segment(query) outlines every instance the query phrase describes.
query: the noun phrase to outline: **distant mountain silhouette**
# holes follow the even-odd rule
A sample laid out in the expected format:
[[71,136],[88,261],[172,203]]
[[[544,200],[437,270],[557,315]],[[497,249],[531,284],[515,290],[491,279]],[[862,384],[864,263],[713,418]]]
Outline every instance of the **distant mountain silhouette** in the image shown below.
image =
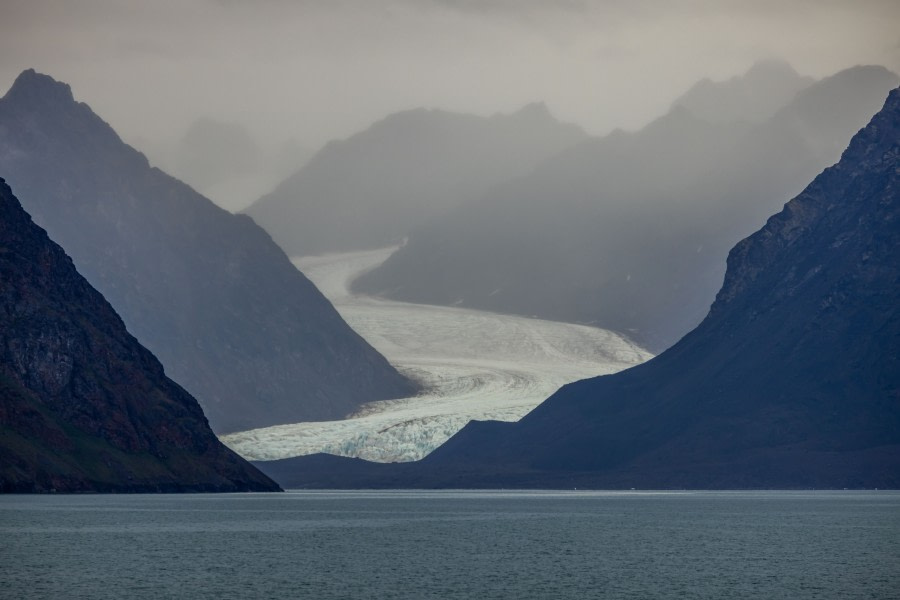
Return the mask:
[[250,134],[241,125],[208,118],[200,118],[191,123],[182,137],[176,150],[174,175],[201,189],[205,189],[224,181],[234,180],[252,173],[259,169],[262,158],[262,151]]
[[674,102],[673,106],[683,107],[700,119],[713,123],[719,123],[746,120],[760,123],[770,118],[780,109],[787,104],[803,89],[814,83],[814,78],[800,76],[788,63],[776,60],[768,60],[755,63],[744,75],[724,81],[701,80]]
[[191,122],[177,143],[166,144],[140,140],[139,146],[152,163],[189,185],[221,207],[232,212],[243,210],[263,194],[268,192],[311,157],[312,152],[291,137],[273,146],[260,146],[254,136],[241,124],[207,117],[201,117]]
[[123,142],[87,105],[75,102],[69,86],[30,70],[23,72],[0,103],[0,171],[16,189],[34,220],[69,252],[79,270],[116,308],[132,333],[163,362],[169,375],[199,400],[216,432],[225,432],[289,422],[342,418],[365,402],[409,395],[417,387],[396,372],[388,362],[347,326],[327,300],[292,264],[266,233],[245,216],[235,216],[219,208],[187,186],[150,166],[144,156]]
[[838,164],[826,170],[755,233],[737,244],[728,255],[726,279],[705,321],[670,349],[644,364],[619,373],[566,385],[517,423],[473,422],[418,464],[376,465],[322,456],[260,464],[284,485],[368,487],[736,488],[898,488],[900,480],[900,260],[900,88],[891,92],[882,110],[851,141]]
[[727,249],[750,232],[824,168],[838,159],[849,138],[876,112],[898,77],[881,67],[855,67],[802,89],[787,106],[762,123],[739,122],[709,123],[680,105],[636,133],[616,132],[603,138],[589,140],[540,164],[530,174],[496,188],[485,197],[461,207],[410,232],[408,243],[382,265],[354,282],[353,289],[400,300],[467,307],[597,325],[627,334],[656,353],[670,346],[702,320],[722,280]]
[[347,140],[329,143],[305,166],[245,211],[267,230],[290,256],[381,247],[400,242],[413,227],[465,202],[479,197],[496,184],[529,171],[535,164],[586,137],[579,128],[556,121],[542,104],[532,104],[513,114],[485,118],[436,110],[417,109],[394,114]]
[[195,399],[165,376],[162,365],[126,331],[124,324],[104,298],[79,275],[68,256],[27,215],[4,181],[0,178],[0,492],[77,492],[277,491],[277,485],[224,446],[216,439]]

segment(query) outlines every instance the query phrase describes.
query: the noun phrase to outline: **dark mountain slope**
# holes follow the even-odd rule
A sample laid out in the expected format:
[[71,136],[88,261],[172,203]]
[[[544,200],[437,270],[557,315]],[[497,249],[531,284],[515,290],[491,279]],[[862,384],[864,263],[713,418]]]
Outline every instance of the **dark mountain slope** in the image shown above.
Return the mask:
[[276,491],[278,486],[216,440],[197,401],[165,375],[161,364],[126,331],[124,324],[104,298],[76,270],[68,256],[27,215],[4,181],[0,178],[0,492],[95,491],[106,492],[201,491]]
[[0,170],[21,196],[35,221],[69,252],[82,274],[115,306],[132,333],[166,365],[169,375],[197,397],[216,431],[224,432],[289,422],[341,418],[365,402],[407,395],[416,388],[345,324],[327,300],[291,263],[265,232],[245,216],[236,216],[220,209],[187,186],[150,166],[144,156],[127,145],[86,105],[74,101],[69,86],[32,71],[24,71],[0,103]]
[[408,301],[461,306],[591,324],[623,332],[657,352],[670,346],[703,319],[721,283],[728,249],[751,232],[825,167],[835,162],[853,134],[871,118],[899,78],[881,67],[856,67],[801,90],[789,105],[762,123],[735,122],[709,123],[680,106],[637,133],[619,133],[585,142],[539,165],[529,175],[495,189],[486,197],[462,207],[409,233],[409,242],[382,265],[354,282],[355,290]]
[[266,229],[289,255],[382,247],[401,241],[415,225],[484,194],[492,185],[525,173],[540,161],[584,139],[585,135],[579,128],[556,121],[542,104],[532,104],[513,114],[485,118],[436,110],[417,109],[394,114],[346,140],[329,144],[305,166],[245,211]]
[[707,488],[900,487],[900,267],[900,88],[891,92],[883,109],[855,136],[838,164],[826,170],[758,231],[738,244],[728,256],[726,279],[706,319],[672,348],[646,363],[623,372],[567,385],[517,423],[472,423],[420,463],[394,467],[379,465],[368,469],[318,457],[263,466],[287,485],[490,487]]

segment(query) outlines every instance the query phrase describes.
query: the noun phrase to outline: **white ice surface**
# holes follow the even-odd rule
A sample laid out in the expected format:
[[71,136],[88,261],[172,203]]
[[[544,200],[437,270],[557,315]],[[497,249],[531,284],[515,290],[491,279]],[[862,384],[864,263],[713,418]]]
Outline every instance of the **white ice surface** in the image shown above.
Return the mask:
[[419,396],[371,403],[347,420],[282,425],[224,435],[222,441],[242,456],[252,460],[271,460],[322,452],[383,462],[416,460],[428,454],[473,419],[517,421],[564,384],[580,379],[615,372],[649,359],[653,355],[618,334],[591,327],[456,308],[405,303],[349,294],[348,283],[361,273],[381,263],[396,249],[296,258],[294,262],[332,302],[347,322],[403,373],[423,383],[427,390]]

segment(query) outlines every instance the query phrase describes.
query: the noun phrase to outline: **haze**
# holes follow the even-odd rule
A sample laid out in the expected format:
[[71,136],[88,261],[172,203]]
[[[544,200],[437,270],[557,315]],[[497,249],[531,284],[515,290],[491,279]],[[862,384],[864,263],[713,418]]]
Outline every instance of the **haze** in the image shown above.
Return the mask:
[[875,63],[900,71],[900,5],[892,1],[706,2],[619,1],[408,0],[266,1],[206,0],[187,3],[173,0],[155,2],[4,0],[0,22],[0,85],[6,90],[20,71],[29,66],[72,84],[77,96],[103,115],[122,136],[166,169],[169,155],[194,122],[201,117],[244,128],[261,150],[261,160],[278,164],[269,180],[248,183],[246,193],[276,182],[328,140],[346,137],[397,110],[423,106],[484,115],[512,112],[531,101],[544,101],[556,117],[582,126],[588,133],[601,134],[617,127],[636,129],[664,112],[671,101],[703,76],[721,80],[743,72],[758,59],[782,57],[803,74],[820,77],[856,64]]

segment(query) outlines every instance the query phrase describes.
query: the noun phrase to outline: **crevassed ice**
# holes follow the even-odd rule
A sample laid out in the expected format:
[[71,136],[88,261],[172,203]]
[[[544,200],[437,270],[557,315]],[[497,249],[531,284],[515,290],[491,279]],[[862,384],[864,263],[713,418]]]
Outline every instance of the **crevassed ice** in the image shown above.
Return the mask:
[[440,445],[471,420],[517,421],[560,387],[575,380],[615,372],[649,359],[652,355],[619,334],[597,328],[465,309],[414,304],[349,294],[348,285],[359,274],[383,262],[396,248],[381,250],[298,258],[293,262],[320,288],[350,325],[402,372],[424,383],[427,391],[419,396],[372,403],[346,420],[289,424],[224,435],[221,441],[249,460],[271,460],[322,452],[382,462],[418,460]]

